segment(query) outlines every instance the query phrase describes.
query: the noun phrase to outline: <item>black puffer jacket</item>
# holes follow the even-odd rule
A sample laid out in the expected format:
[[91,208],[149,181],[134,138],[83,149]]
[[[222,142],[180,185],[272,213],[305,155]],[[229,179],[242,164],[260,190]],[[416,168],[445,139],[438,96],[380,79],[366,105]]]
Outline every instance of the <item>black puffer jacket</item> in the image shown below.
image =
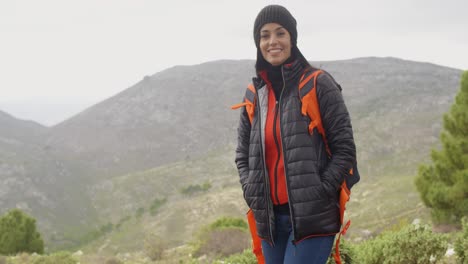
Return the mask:
[[[356,153],[349,113],[344,103],[340,89],[334,80],[327,74],[320,74],[317,79],[317,94],[322,120],[332,157],[328,157],[323,140],[318,132],[308,134],[309,117],[302,115],[298,87],[299,80],[305,69],[298,61],[282,67],[285,86],[279,101],[279,118],[289,204],[295,243],[312,235],[331,234],[339,232],[340,227],[338,198],[338,192],[345,175],[352,168],[356,158]],[[273,207],[269,190],[269,179],[265,165],[264,144],[264,134],[266,115],[268,108],[268,90],[263,79],[258,77],[253,79],[256,91],[255,114],[251,124],[245,108],[242,106],[238,131],[238,145],[236,151],[236,162],[245,199],[249,207],[253,210],[257,226],[258,236],[273,242],[275,223]]]

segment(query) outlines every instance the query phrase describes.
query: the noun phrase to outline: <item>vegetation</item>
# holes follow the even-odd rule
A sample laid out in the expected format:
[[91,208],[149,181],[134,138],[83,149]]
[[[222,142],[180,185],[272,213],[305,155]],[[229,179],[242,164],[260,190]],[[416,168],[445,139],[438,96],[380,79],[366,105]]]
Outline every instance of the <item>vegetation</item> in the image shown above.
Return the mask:
[[146,255],[147,256],[153,261],[159,260],[162,258],[164,250],[165,250],[167,246],[163,239],[153,234],[152,234],[147,237],[146,238],[144,244],[144,251]]
[[39,232],[36,229],[36,220],[18,209],[12,209],[0,218],[0,254],[7,255],[15,254],[22,252],[38,253],[40,254],[44,252],[44,243]]
[[[80,238],[78,243],[77,244],[74,248],[85,245],[107,234],[112,232],[114,230],[114,226],[112,223],[108,222],[107,224],[102,225],[98,228],[92,230],[86,233]],[[115,229],[117,229],[120,227],[116,224]]]
[[442,259],[447,249],[448,245],[446,236],[433,233],[428,226],[408,225],[397,231],[388,231],[384,232],[375,238],[364,242],[356,247],[356,263],[377,264],[412,263],[419,264],[436,263]]
[[115,225],[116,229],[120,229],[120,228],[123,224],[131,219],[131,217],[127,215],[127,216],[124,217],[120,219],[118,223]]
[[466,217],[462,220],[462,224],[463,230],[460,234],[455,243],[455,248],[454,248],[457,255],[457,259],[459,260],[459,263],[466,264],[468,264],[468,218]]
[[242,230],[246,230],[248,229],[248,225],[246,221],[240,218],[224,217],[222,217],[217,220],[211,224],[209,225],[209,229],[213,230],[227,228],[238,228]]
[[141,207],[136,210],[135,217],[138,219],[142,217],[145,211],[146,210],[142,207]]
[[8,259],[0,256],[0,264],[75,264],[79,263],[78,260],[73,257],[69,252],[60,251],[49,255],[42,255],[22,253]]
[[468,111],[468,71],[462,75],[461,83],[461,87],[449,112],[444,117],[444,131],[441,133],[442,151],[433,150],[431,155],[432,161],[432,165],[424,165],[420,167],[418,176],[416,180],[416,185],[425,204],[432,209],[432,214],[433,218],[436,222],[453,223],[459,223],[462,217],[468,215]]
[[[356,255],[354,247],[345,240],[342,238],[340,242],[339,249],[340,247],[340,256],[342,263],[342,264],[346,264],[359,263],[355,261],[356,257]],[[335,261],[333,255],[335,247],[335,244],[333,247],[332,253],[329,258],[327,262],[327,264],[335,264]]]
[[201,185],[198,184],[194,185],[190,185],[181,189],[180,192],[185,195],[192,195],[196,193],[202,192],[206,192],[207,191],[212,187],[210,183],[208,182],[206,182]]
[[35,264],[59,264],[57,263],[64,264],[77,264],[78,262],[77,260],[73,258],[69,252],[59,252],[46,256],[39,256],[30,263]]
[[150,215],[155,216],[158,212],[159,208],[167,202],[167,199],[165,198],[161,199],[155,198],[157,199],[154,199],[149,209]]
[[224,217],[217,220],[211,224],[203,228],[202,229],[198,236],[198,240],[195,244],[194,256],[199,256],[206,255],[211,258],[227,257],[233,254],[240,253],[250,247],[250,236],[248,233],[248,228],[247,224],[243,219]]

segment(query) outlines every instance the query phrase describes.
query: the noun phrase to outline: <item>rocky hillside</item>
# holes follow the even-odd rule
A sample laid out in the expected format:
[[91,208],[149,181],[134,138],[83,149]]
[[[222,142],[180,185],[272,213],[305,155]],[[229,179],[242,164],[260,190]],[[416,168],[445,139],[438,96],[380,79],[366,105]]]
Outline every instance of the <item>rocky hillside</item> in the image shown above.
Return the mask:
[[[82,160],[105,177],[149,168],[202,154],[209,150],[235,141],[238,112],[230,110],[229,106],[240,101],[252,75],[253,61],[216,61],[194,66],[178,66],[145,78],[132,87],[117,95],[88,109],[80,114],[52,128],[48,143],[52,146],[64,146],[77,155],[75,159]],[[448,108],[458,87],[460,71],[431,64],[414,62],[391,58],[362,58],[353,60],[312,63],[332,73],[343,86],[345,98],[351,112],[360,148],[360,162],[368,164],[372,157],[394,157],[394,153],[410,155],[397,161],[412,162],[429,149],[436,140],[440,129],[440,117]],[[386,168],[382,166],[365,168],[371,175]],[[413,145],[421,146],[414,150]],[[380,144],[385,139],[387,144]]]

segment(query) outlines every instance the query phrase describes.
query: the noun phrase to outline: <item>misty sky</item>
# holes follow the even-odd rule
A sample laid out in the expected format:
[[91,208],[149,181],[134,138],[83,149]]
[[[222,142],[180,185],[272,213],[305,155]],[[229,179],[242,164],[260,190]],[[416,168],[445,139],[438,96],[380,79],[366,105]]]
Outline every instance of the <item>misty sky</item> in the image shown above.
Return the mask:
[[175,65],[191,65],[219,59],[254,59],[256,52],[252,34],[253,22],[260,9],[267,4],[278,3],[287,7],[298,21],[298,46],[308,60],[336,60],[367,56],[392,57],[428,62],[460,69],[468,69],[468,1],[460,0],[435,1],[407,0],[380,1],[376,0],[339,1],[335,0],[317,1],[239,1],[113,0],[0,0],[0,109],[22,119],[31,119],[46,125],[52,125],[82,110],[131,86],[143,78]]

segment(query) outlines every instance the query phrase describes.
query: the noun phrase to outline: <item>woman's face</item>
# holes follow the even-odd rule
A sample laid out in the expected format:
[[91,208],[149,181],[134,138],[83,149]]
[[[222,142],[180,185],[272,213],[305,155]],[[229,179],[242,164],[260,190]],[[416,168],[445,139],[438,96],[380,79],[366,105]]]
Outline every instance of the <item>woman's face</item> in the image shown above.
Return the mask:
[[263,26],[260,31],[260,41],[259,45],[263,58],[268,62],[274,66],[278,66],[284,63],[291,55],[291,38],[289,32],[279,24],[275,23],[268,23]]

